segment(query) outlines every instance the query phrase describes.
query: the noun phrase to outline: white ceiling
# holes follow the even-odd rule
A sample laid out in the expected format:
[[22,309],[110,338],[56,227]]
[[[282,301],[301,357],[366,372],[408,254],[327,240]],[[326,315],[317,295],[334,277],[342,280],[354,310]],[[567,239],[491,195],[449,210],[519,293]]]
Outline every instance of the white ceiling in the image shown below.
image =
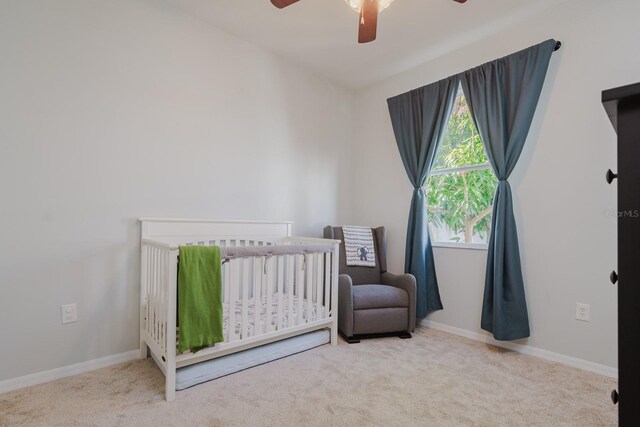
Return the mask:
[[348,88],[360,88],[419,64],[505,28],[558,4],[562,0],[469,0],[463,5],[450,0],[397,0],[380,15],[377,41],[361,45],[357,43],[358,15],[347,6],[343,0],[303,0],[282,10],[275,8],[269,0],[167,0],[191,14],[211,23],[216,27],[292,60]]

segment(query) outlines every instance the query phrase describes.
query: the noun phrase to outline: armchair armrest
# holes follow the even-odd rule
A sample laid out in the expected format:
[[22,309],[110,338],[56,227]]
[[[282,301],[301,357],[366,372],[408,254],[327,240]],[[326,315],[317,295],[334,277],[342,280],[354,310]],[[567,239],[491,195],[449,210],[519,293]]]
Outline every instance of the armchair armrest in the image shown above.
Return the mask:
[[353,296],[352,289],[353,285],[351,277],[345,274],[340,274],[338,277],[338,326],[340,331],[347,337],[353,336]]
[[409,320],[408,331],[415,331],[416,315],[416,292],[417,294],[416,280],[414,276],[410,274],[403,274],[397,275],[387,272],[386,272],[381,275],[381,279],[384,284],[396,287],[404,290],[407,292],[409,299]]

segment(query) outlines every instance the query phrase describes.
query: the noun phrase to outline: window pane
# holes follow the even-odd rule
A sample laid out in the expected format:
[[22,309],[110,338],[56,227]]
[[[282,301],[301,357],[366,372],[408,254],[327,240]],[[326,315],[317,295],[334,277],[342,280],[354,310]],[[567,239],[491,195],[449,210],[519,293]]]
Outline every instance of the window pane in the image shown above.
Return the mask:
[[490,228],[493,199],[498,182],[490,168],[477,170],[457,172],[447,174],[430,176],[427,182],[427,194],[428,216],[432,241],[439,242],[487,243]]
[[488,162],[486,154],[479,135],[473,122],[466,100],[463,95],[460,89],[459,93],[455,101],[449,124],[437,153],[432,170],[443,169],[481,164]]

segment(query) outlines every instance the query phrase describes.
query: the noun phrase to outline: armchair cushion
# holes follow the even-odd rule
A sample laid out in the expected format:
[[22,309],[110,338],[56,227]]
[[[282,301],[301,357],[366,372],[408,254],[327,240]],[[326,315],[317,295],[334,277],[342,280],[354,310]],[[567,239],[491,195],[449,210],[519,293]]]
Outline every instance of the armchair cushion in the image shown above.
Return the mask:
[[400,307],[409,308],[409,298],[405,290],[392,286],[376,284],[365,284],[352,287],[353,297],[353,309],[358,310],[367,309]]

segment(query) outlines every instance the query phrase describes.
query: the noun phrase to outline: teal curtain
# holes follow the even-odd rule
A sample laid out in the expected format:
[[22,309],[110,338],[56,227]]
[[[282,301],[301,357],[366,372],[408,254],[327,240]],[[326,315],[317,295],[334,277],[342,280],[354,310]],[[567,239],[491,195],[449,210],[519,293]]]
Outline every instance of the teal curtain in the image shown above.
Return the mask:
[[485,280],[481,327],[490,332],[499,340],[513,340],[528,337],[530,333],[515,218],[513,214],[513,198],[508,178],[516,165],[525,143],[545,79],[550,59],[556,44],[556,40],[548,40],[540,44],[459,74],[461,83],[474,121],[485,147],[489,161],[499,181],[494,199]]
[[433,257],[433,253],[429,235],[426,198],[424,187],[433,163],[438,146],[446,129],[453,106],[459,82],[458,77],[455,76],[388,99],[388,107],[399,152],[407,174],[414,188],[410,208],[407,232],[405,258],[405,272],[415,275],[417,286],[416,317],[423,318],[431,312],[443,308],[439,292]]

